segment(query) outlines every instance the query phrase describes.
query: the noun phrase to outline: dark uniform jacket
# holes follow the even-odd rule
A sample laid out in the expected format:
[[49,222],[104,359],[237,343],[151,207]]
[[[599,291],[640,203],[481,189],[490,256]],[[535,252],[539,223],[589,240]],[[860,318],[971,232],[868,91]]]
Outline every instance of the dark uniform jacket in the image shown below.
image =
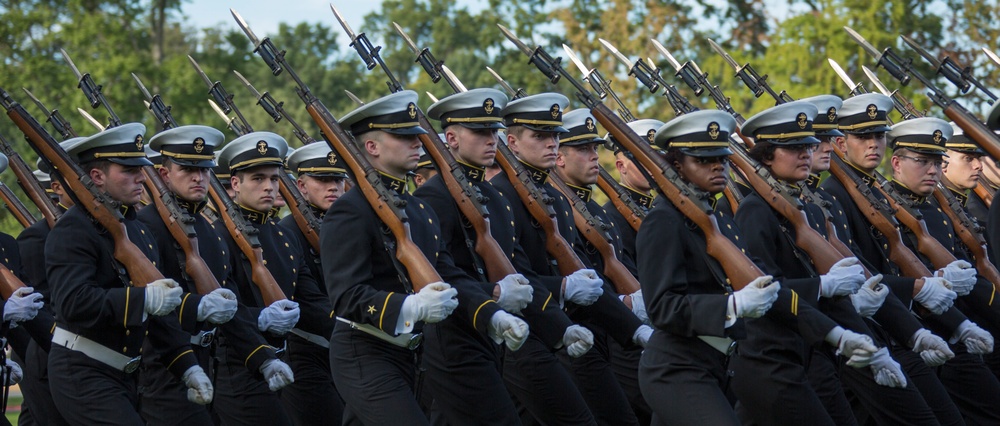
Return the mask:
[[[14,239],[7,235],[0,236],[0,260],[5,265],[28,286],[33,287],[35,292],[43,295],[43,300],[45,304],[34,319],[20,325],[41,348],[47,352],[51,344],[52,331],[55,324],[54,313],[51,306],[51,295],[45,269],[45,240],[50,230],[47,221],[41,220],[23,230],[18,236],[15,244]],[[18,341],[18,334],[10,335],[12,348],[16,351],[20,351],[22,343],[26,346],[27,342]],[[21,262],[21,259],[36,259],[35,261]],[[18,353],[24,356],[24,351]]]
[[[636,263],[636,240],[637,230],[633,229],[631,225],[624,215],[620,213],[613,203],[609,201],[602,207],[606,212],[608,217],[615,227],[620,235],[622,255],[623,261],[628,258],[634,266]],[[631,199],[646,213],[652,208],[653,197],[634,190],[623,185],[627,189]],[[637,269],[632,272],[637,276]]]
[[[615,250],[615,256],[633,275],[637,275],[637,268],[634,262],[634,258],[624,255],[624,244],[622,236],[622,231],[611,218],[609,213],[592,199],[592,188],[583,188],[572,185],[568,185],[585,204],[588,212],[600,221],[606,227],[605,231],[610,238],[610,241]],[[579,238],[581,245],[580,249],[598,272],[603,271],[605,267],[605,262],[601,255],[593,245],[581,234]],[[627,226],[630,231],[631,226]]]
[[[284,228],[288,234],[292,235],[298,243],[304,254],[306,262],[312,275],[319,284],[318,286],[321,292],[326,296],[326,289],[324,283],[324,278],[320,255],[305,238],[305,236],[299,228],[293,215],[289,214],[278,222],[280,226]],[[326,212],[310,204],[310,207],[317,219],[321,222]]]

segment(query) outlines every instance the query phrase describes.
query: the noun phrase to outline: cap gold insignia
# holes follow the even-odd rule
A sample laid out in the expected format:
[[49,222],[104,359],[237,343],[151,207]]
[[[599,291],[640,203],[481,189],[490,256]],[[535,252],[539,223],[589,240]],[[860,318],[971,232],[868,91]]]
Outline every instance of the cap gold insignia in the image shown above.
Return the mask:
[[941,130],[935,130],[933,133],[933,141],[936,143],[940,143],[943,139],[943,134]]
[[716,122],[711,122],[708,126],[708,134],[712,140],[717,140],[720,134],[720,125]]
[[802,129],[806,128],[808,123],[808,119],[806,114],[802,112],[800,112],[797,116],[796,121],[797,125]]
[[144,144],[144,140],[143,135],[139,134],[138,133],[135,137],[134,141],[135,145],[137,148],[137,150],[142,151],[143,149]]
[[555,119],[559,117],[560,113],[560,108],[558,104],[553,104],[551,108],[550,107],[550,112],[553,119]]
[[592,118],[588,117],[585,121],[586,129],[591,132],[595,131],[595,129],[594,122]]
[[336,154],[332,151],[328,153],[327,158],[328,163],[332,165],[336,163],[337,162],[337,158]]
[[830,122],[832,122],[836,121],[837,115],[837,111],[835,107],[830,107],[827,112],[827,117]]
[[870,119],[875,119],[877,115],[878,109],[875,104],[869,104],[867,108],[867,113]]
[[203,138],[199,137],[193,140],[193,148],[195,152],[200,154],[204,149],[205,145],[205,142]]
[[257,150],[260,155],[266,155],[267,151],[269,147],[266,141],[262,140],[261,140],[257,142],[256,146]]
[[654,129],[649,129],[646,135],[649,142],[651,143],[654,141],[656,130]]
[[494,108],[494,103],[493,99],[489,98],[487,98],[484,103],[483,105],[485,113],[489,115],[493,114]]
[[415,104],[411,102],[411,103],[408,104],[407,109],[410,118],[412,119],[416,118],[416,108]]

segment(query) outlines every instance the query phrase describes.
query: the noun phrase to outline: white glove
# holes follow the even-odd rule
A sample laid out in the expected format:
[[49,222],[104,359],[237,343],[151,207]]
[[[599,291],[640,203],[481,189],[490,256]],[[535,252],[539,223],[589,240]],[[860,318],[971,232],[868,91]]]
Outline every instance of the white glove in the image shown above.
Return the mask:
[[235,295],[231,290],[223,288],[218,288],[203,297],[198,305],[197,314],[197,320],[202,322],[206,321],[213,324],[223,324],[231,320],[236,313],[238,305],[237,299]]
[[[650,322],[646,309],[642,292],[641,289],[627,296],[631,298],[632,307],[632,311],[644,324],[649,324]],[[625,295],[620,295],[618,299],[624,301]]]
[[862,317],[871,317],[879,310],[889,293],[888,287],[880,283],[883,277],[881,274],[876,274],[867,280],[863,286],[854,294],[850,295],[851,302]]
[[211,403],[213,399],[214,391],[211,381],[200,366],[196,365],[189,368],[182,376],[182,380],[188,388],[187,393],[188,400],[196,404],[205,405]]
[[762,317],[777,299],[780,288],[780,284],[776,282],[772,283],[773,277],[768,275],[757,278],[740,290],[733,293],[729,298],[729,302],[732,307],[737,318],[757,318]]
[[273,302],[273,303],[260,311],[258,318],[258,329],[262,332],[270,332],[277,335],[284,335],[291,331],[297,323],[300,315],[300,311],[298,303],[285,299],[281,299]]
[[865,283],[866,279],[864,273],[864,269],[856,257],[847,257],[835,263],[828,272],[820,277],[821,281],[820,293],[822,297],[826,297],[843,296],[855,293],[860,286]]
[[847,365],[856,368],[864,367],[870,364],[872,355],[880,349],[874,345],[872,340],[869,336],[842,329],[841,327],[837,326],[826,336],[826,341],[837,347],[836,354],[849,358],[846,362]]
[[6,375],[6,385],[11,386],[18,383],[22,380],[23,376],[23,370],[17,363],[10,359],[6,359],[6,366],[10,368],[9,374]]
[[594,270],[590,269],[580,269],[565,277],[564,296],[563,300],[567,300],[582,306],[588,306],[594,303],[603,293],[603,282]]
[[440,322],[453,312],[458,305],[457,291],[448,284],[443,282],[436,282],[427,285],[417,293],[406,297],[402,306],[402,316],[416,321],[423,321],[427,323],[433,323]]
[[277,359],[271,359],[263,363],[259,369],[268,384],[270,391],[277,391],[294,382],[294,377],[292,369],[288,365],[282,361]]
[[638,327],[633,336],[633,342],[639,345],[644,348],[646,347],[649,339],[654,331],[653,328],[644,324]]
[[183,292],[177,282],[171,279],[159,279],[148,284],[145,288],[145,313],[155,316],[160,316],[165,315],[173,311],[181,302],[181,296]]
[[907,383],[906,377],[899,364],[890,355],[887,348],[883,347],[873,354],[870,364],[876,383],[883,386],[898,388],[905,388]]
[[984,355],[993,352],[994,339],[991,334],[969,320],[965,320],[958,327],[950,341],[954,343],[959,341],[965,345],[969,353],[977,355]]
[[931,367],[936,367],[942,365],[955,356],[955,355],[944,340],[926,329],[922,328],[913,335],[913,351],[919,353],[925,364]]
[[33,293],[33,287],[21,287],[14,291],[11,296],[5,301],[3,309],[3,321],[24,322],[33,319],[44,305],[42,300],[43,296],[39,293]]
[[957,295],[951,288],[950,284],[945,278],[939,277],[924,277],[924,284],[919,293],[912,298],[922,305],[935,315],[940,315],[952,306]]
[[500,294],[497,302],[502,309],[513,314],[519,312],[523,309],[531,302],[533,294],[533,288],[529,285],[529,281],[521,274],[509,274],[496,283],[500,288]]
[[490,337],[499,345],[502,341],[512,351],[517,351],[523,344],[527,338],[529,333],[529,326],[525,321],[504,311],[497,311],[491,318],[488,329]]
[[952,262],[943,268],[936,271],[935,276],[944,278],[952,285],[951,289],[959,296],[965,296],[971,292],[977,282],[977,272],[968,261],[961,260],[957,260]]
[[594,344],[593,333],[588,329],[579,325],[571,325],[565,331],[562,342],[566,349],[570,357],[577,358],[588,352]]

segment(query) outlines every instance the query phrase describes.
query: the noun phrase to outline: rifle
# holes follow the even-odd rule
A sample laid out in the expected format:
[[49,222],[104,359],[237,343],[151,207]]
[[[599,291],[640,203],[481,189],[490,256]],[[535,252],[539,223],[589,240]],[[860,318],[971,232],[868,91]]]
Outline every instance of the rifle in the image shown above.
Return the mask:
[[723,57],[726,61],[735,71],[735,76],[739,78],[753,93],[757,99],[766,92],[779,103],[789,102],[793,100],[783,89],[780,93],[776,93],[767,82],[768,75],[761,75],[757,73],[749,63],[741,66],[712,39],[707,39],[711,48]]
[[4,266],[0,265],[0,295],[5,300],[9,299],[15,291],[26,286],[10,269]]
[[[12,170],[18,181],[18,184],[29,198],[37,207],[50,228],[54,227],[55,223],[63,214],[62,210],[58,208],[35,177],[31,168],[27,165],[23,159],[13,148],[3,135],[0,135],[0,152],[7,156],[10,169]],[[8,202],[8,206],[12,205]]]
[[988,257],[987,243],[982,234],[982,227],[977,224],[975,220],[968,215],[961,203],[949,190],[939,183],[937,190],[933,193],[940,206],[949,206],[942,209],[951,221],[956,235],[970,251],[973,257],[977,272],[993,284],[995,289],[1000,290],[1000,273]]
[[828,58],[828,62],[835,72],[850,89],[850,96],[856,96],[860,94],[870,93],[861,82],[855,84],[853,80],[849,77],[840,65],[836,61],[831,58]]
[[577,96],[592,112],[595,117],[623,147],[632,153],[643,167],[653,176],[662,194],[670,200],[680,212],[699,227],[705,236],[707,253],[720,263],[734,289],[738,290],[764,274],[742,252],[738,247],[722,234],[707,202],[707,195],[682,180],[675,170],[633,131],[617,116],[584,86],[561,67],[559,60],[553,58],[539,46],[534,49],[529,48],[505,27],[498,25],[506,37],[514,43],[551,82],[556,83],[560,78],[564,78],[571,83],[578,92]]
[[405,202],[396,194],[385,187],[378,172],[367,160],[364,155],[322,102],[315,97],[290,66],[285,58],[285,51],[278,51],[269,38],[259,39],[235,10],[230,10],[238,24],[254,45],[254,50],[271,70],[274,76],[286,71],[296,84],[296,91],[310,115],[319,127],[326,140],[345,162],[355,179],[356,186],[366,198],[381,221],[390,231],[396,240],[396,257],[405,266],[409,276],[413,291],[417,292],[427,284],[442,281],[431,263],[423,254],[410,237],[408,218],[404,210]]
[[994,196],[994,192],[987,188],[987,186],[980,181],[973,189],[974,193],[982,200],[987,207],[990,207]]
[[59,113],[58,109],[54,109],[50,110],[46,108],[44,104],[37,98],[26,88],[21,88],[25,93],[36,105],[40,109],[46,114],[47,118],[46,119],[61,136],[65,140],[78,136],[78,135],[67,120]]
[[688,61],[681,65],[677,60],[660,42],[655,39],[649,39],[655,48],[666,58],[676,71],[675,75],[687,84],[694,92],[695,96],[700,96],[706,90],[708,90],[718,109],[726,112],[733,116],[740,128],[746,119],[732,107],[728,97],[725,96],[719,87],[710,83],[707,78],[708,74],[703,72],[694,61]]
[[36,222],[35,218],[23,203],[18,199],[10,188],[6,184],[0,183],[0,197],[4,202],[7,209],[24,228],[26,228],[32,225]]
[[997,96],[990,91],[977,79],[973,76],[971,67],[963,67],[950,57],[946,55],[943,59],[939,60],[924,49],[914,40],[904,35],[900,35],[904,42],[933,65],[936,70],[937,74],[945,76],[951,83],[958,87],[961,93],[967,93],[973,84],[989,98],[987,102],[991,105],[997,101]]
[[917,110],[912,103],[901,95],[898,90],[890,91],[886,87],[872,70],[862,64],[862,70],[875,87],[883,94],[891,98],[895,109],[901,114],[903,121],[915,118],[919,118],[925,116],[925,114]]

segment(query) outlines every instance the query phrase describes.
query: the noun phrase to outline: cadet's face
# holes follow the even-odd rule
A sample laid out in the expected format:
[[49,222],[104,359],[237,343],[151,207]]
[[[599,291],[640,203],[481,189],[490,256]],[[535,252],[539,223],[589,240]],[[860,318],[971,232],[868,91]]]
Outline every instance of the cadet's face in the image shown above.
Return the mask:
[[233,176],[231,180],[236,202],[241,205],[264,213],[274,207],[276,197],[279,191],[279,175],[281,168],[277,166],[263,166],[253,168]]
[[704,157],[684,156],[682,161],[679,164],[675,163],[678,172],[682,178],[704,191],[714,194],[721,192],[725,189],[728,170],[728,163],[726,157]]
[[511,149],[517,156],[522,161],[540,170],[549,170],[554,167],[558,153],[558,134],[553,132],[541,132],[529,129],[524,129],[519,136],[508,134],[508,143]]
[[811,170],[812,173],[818,173],[829,170],[830,166],[831,158],[833,154],[833,140],[838,139],[837,137],[821,137],[821,143],[814,149]]
[[497,131],[490,129],[471,129],[458,125],[449,126],[445,134],[449,146],[456,159],[478,167],[487,167],[493,163],[496,155]]
[[106,174],[99,169],[92,169],[90,175],[93,181],[102,189],[109,193],[112,198],[126,205],[130,205],[138,203],[143,195],[145,178],[140,167],[125,166],[115,163],[111,163]]
[[309,203],[323,210],[328,210],[333,203],[344,193],[345,181],[343,178],[327,176],[316,177],[312,176],[300,176],[297,182],[299,190]]
[[765,165],[769,166],[774,177],[780,180],[793,183],[801,181],[808,177],[811,169],[812,159],[812,153],[814,146],[810,145],[794,145],[786,147],[777,147],[774,152],[774,159],[765,161]]
[[616,167],[621,177],[621,182],[625,185],[639,191],[646,192],[652,190],[649,182],[635,163],[626,157],[624,153],[618,153],[616,156]]
[[979,181],[980,175],[983,169],[983,163],[979,154],[972,154],[949,150],[947,164],[944,168],[943,172],[950,182],[959,189],[964,190],[971,189],[976,186]]
[[404,178],[408,172],[416,169],[420,157],[419,150],[421,143],[417,135],[399,135],[383,132],[378,136],[374,136],[365,144],[372,159],[373,165],[380,170],[400,179]]
[[597,182],[599,171],[598,151],[596,142],[577,146],[564,146],[559,148],[556,162],[557,170],[566,183],[578,186],[582,186],[591,185]]
[[881,162],[885,153],[886,143],[886,136],[885,132],[875,132],[877,133],[857,134],[848,134],[841,145],[841,149],[845,151],[845,155],[850,162],[857,167],[868,173],[872,173]]
[[890,159],[894,174],[893,178],[900,183],[918,195],[925,196],[931,195],[940,179],[942,165],[944,160],[942,156],[921,154],[907,150],[901,150]]
[[204,200],[207,194],[207,185],[209,173],[209,169],[207,168],[184,166],[171,162],[169,166],[160,168],[159,173],[162,179],[170,191],[174,193],[180,199],[193,202],[199,202]]

